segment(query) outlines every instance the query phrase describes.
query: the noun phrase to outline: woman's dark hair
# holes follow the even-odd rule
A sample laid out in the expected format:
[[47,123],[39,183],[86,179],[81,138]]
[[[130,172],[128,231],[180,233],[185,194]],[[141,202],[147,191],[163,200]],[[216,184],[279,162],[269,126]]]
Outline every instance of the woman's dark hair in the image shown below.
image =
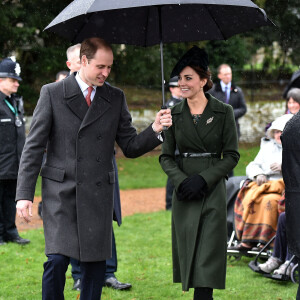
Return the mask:
[[109,43],[102,39],[101,38],[93,37],[94,38],[89,38],[83,41],[81,45],[80,52],[80,60],[84,54],[87,58],[89,60],[94,58],[94,56],[98,49],[107,49],[112,51],[111,45]]
[[207,79],[207,83],[206,84],[203,88],[203,91],[206,92],[212,88],[213,87],[213,83],[211,79],[211,72],[209,68],[206,70],[205,70],[198,66],[189,66],[199,75],[200,79]]

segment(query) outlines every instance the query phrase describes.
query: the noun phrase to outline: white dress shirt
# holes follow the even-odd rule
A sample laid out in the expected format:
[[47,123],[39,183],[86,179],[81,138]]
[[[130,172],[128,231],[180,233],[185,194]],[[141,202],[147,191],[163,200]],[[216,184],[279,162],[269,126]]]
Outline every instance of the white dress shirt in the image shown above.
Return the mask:
[[[88,89],[89,85],[87,84],[80,78],[79,73],[78,71],[75,77],[76,80],[84,96],[85,99],[88,93]],[[92,86],[93,88],[93,90],[90,97],[91,99],[92,102],[95,95],[97,86]]]

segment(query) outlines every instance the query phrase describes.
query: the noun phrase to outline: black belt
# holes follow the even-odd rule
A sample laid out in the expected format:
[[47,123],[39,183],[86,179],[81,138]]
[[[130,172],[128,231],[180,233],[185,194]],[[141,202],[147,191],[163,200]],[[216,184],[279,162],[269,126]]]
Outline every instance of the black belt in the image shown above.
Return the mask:
[[183,153],[182,152],[181,157],[185,158],[192,157],[200,157],[217,158],[221,158],[221,155],[216,153]]

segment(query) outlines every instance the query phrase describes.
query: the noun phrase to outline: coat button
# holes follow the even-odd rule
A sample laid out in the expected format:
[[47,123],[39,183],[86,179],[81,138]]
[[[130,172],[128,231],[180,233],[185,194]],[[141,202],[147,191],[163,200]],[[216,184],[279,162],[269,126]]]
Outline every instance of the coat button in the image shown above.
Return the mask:
[[79,181],[78,180],[77,185],[81,185],[82,183],[83,182]]
[[96,158],[97,162],[101,162],[101,157],[98,157]]
[[99,140],[103,139],[102,138],[102,136],[100,135],[96,138]]
[[82,157],[78,157],[77,160],[78,162],[82,161]]
[[82,134],[78,135],[78,139],[82,139],[82,135],[80,135]]
[[101,186],[101,182],[97,182],[96,184],[97,186]]

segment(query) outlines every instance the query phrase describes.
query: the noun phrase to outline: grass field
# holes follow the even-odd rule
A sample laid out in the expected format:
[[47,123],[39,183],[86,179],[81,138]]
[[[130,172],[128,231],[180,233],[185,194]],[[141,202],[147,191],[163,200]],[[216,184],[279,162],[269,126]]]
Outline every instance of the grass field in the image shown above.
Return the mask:
[[[115,291],[104,287],[102,300],[157,300],[180,299],[193,300],[193,291],[182,293],[180,284],[172,284],[171,239],[171,232],[170,228],[171,214],[168,210],[156,213],[146,214],[138,214],[124,218],[122,227],[115,227],[115,231],[118,253],[118,270],[117,275],[119,280],[133,283],[133,288],[129,291]],[[0,259],[0,300],[10,299],[15,300],[30,300],[41,299],[41,280],[45,258],[43,230],[39,229],[22,233],[23,238],[29,238],[32,242],[26,246],[11,244],[1,246]],[[214,300],[290,300],[295,299],[297,285],[290,282],[283,282],[273,281],[251,271],[247,265],[251,259],[243,257],[240,261],[228,260],[226,290],[215,290],[214,295]],[[151,187],[165,187],[166,176],[161,169],[157,156],[144,156],[135,160],[123,158],[117,159],[121,189],[129,189]],[[245,175],[245,167],[257,154],[259,147],[240,147],[241,158],[238,165],[235,169],[235,176]],[[79,293],[72,290],[73,281],[69,269],[67,275],[65,293],[65,300],[79,299]]]
[[[193,300],[193,291],[182,293],[180,284],[172,284],[171,233],[170,228],[171,214],[168,210],[156,213],[146,214],[138,214],[124,218],[123,225],[119,228],[115,227],[115,232],[118,251],[118,270],[116,274],[119,280],[132,283],[133,287],[130,291],[116,291],[104,287],[102,300],[167,300],[178,299]],[[0,259],[0,300],[41,300],[41,280],[45,258],[44,251],[44,241],[42,228],[22,233],[23,238],[29,238],[32,242],[26,246],[11,244],[1,246]],[[290,282],[283,282],[273,281],[251,271],[247,266],[249,259],[243,257],[241,261],[228,261],[226,290],[215,290],[214,295],[214,300],[290,300],[295,299],[297,285]],[[72,291],[73,280],[68,269],[65,290],[65,300],[78,299],[79,292]]]

